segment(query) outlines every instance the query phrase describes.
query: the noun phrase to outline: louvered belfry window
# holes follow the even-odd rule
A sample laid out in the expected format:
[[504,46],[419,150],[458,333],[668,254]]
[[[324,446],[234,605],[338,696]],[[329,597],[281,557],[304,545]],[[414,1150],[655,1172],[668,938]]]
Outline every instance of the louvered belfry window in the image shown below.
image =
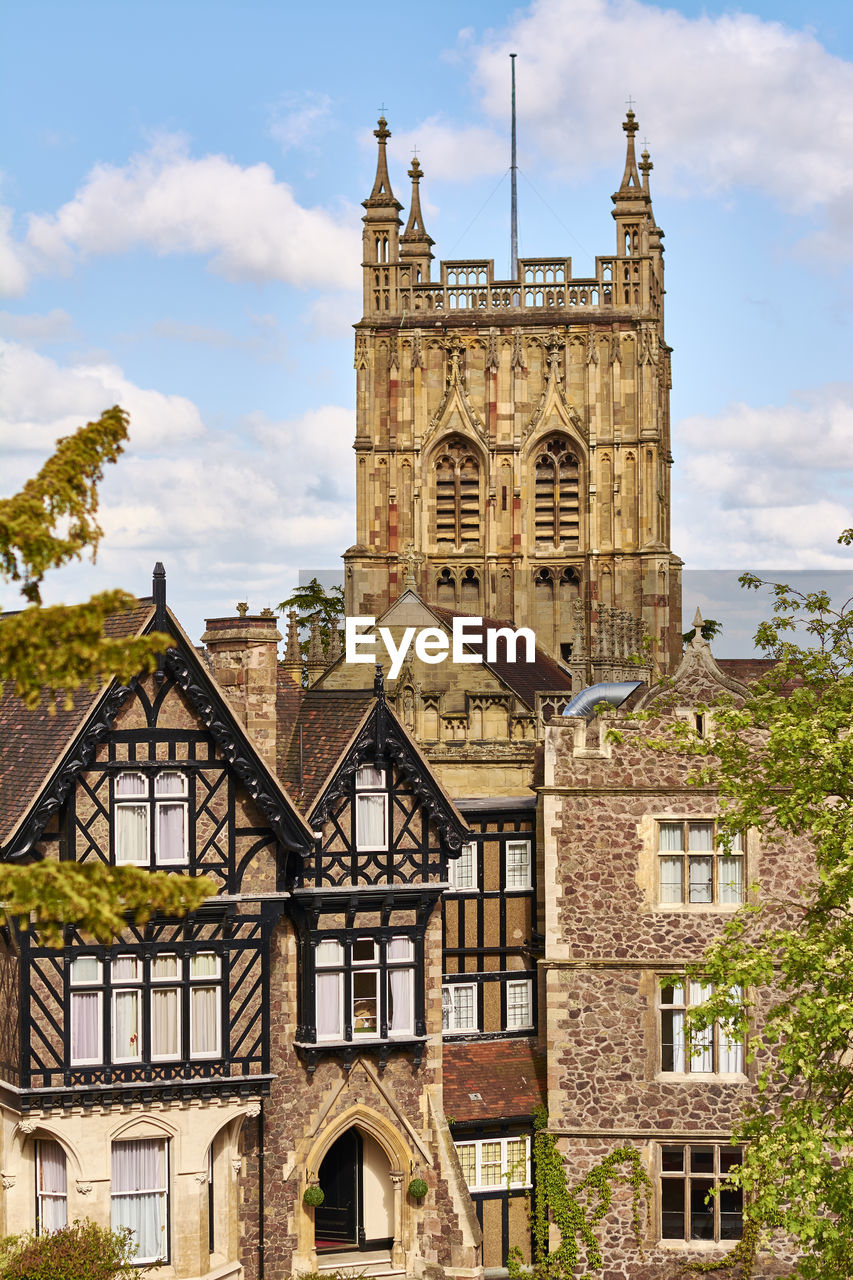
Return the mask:
[[559,436],[552,436],[543,443],[535,463],[535,540],[539,548],[579,545],[579,471],[578,460],[565,439]]
[[458,548],[466,544],[480,542],[480,498],[479,465],[476,457],[468,444],[460,438],[451,438],[443,447],[436,461],[436,541],[441,547]]

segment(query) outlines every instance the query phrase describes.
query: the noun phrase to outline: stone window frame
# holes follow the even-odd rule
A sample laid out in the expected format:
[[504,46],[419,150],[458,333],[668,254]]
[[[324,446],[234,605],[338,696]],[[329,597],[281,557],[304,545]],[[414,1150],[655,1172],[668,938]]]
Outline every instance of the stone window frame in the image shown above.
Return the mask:
[[[709,1204],[704,1203],[709,1191],[722,1185],[726,1181],[727,1171],[740,1163],[743,1148],[724,1141],[695,1139],[685,1143],[659,1143],[656,1151],[657,1225],[658,1238],[663,1245],[695,1247],[735,1244],[742,1236],[742,1191],[734,1190],[711,1196]],[[694,1233],[694,1216],[701,1216],[705,1227],[710,1226],[710,1233]],[[681,1208],[677,1206],[678,1195],[668,1188],[681,1186]],[[727,1203],[740,1204],[740,1210],[723,1210]],[[740,1228],[736,1233],[729,1229],[735,1225],[734,1218],[739,1220]],[[680,1233],[676,1234],[677,1219],[680,1214],[682,1222]]]
[[[702,1052],[694,1055],[685,1036],[681,1049],[684,1064],[681,1068],[665,1065],[668,1058],[674,1063],[678,1055],[677,1030],[673,1024],[667,1029],[665,1020],[671,1016],[674,1025],[677,1016],[699,1005],[713,993],[713,986],[686,980],[682,974],[665,974],[657,984],[657,1005],[658,1069],[660,1076],[666,1078],[706,1080],[710,1078],[714,1079],[742,1081],[745,1077],[745,1045],[743,1041],[730,1038],[718,1021],[694,1038],[695,1047]],[[739,1065],[729,1069],[721,1069],[721,1063],[727,1062],[726,1054],[739,1059]],[[702,1069],[709,1056],[712,1064],[709,1070]],[[672,992],[672,998],[665,1001],[664,996],[667,991]],[[683,993],[681,999],[677,999],[679,990]]]
[[[717,841],[718,818],[707,816],[689,815],[684,817],[666,815],[655,818],[655,897],[657,907],[662,910],[736,910],[745,902],[747,878],[747,842],[744,835],[735,836],[736,843],[728,853]],[[710,857],[711,867],[711,885],[709,899],[691,898],[691,859],[696,862]],[[663,859],[681,861],[681,899],[666,900],[663,895]],[[738,896],[726,902],[721,895],[724,887],[720,880],[721,863],[725,860],[738,861],[740,874]],[[709,827],[713,827],[711,848],[690,849],[690,827]],[[678,826],[682,828],[681,849],[663,849],[662,844],[662,829]]]

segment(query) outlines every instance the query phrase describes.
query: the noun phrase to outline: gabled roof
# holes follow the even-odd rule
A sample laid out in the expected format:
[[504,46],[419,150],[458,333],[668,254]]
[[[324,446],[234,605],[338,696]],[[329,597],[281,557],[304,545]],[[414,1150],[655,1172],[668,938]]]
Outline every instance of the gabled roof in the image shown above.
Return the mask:
[[[73,694],[71,707],[67,710],[59,699],[55,711],[47,694],[36,708],[30,709],[16,696],[11,680],[5,684],[0,702],[0,848],[4,847],[66,751],[68,745],[80,730],[109,685],[96,689],[82,687]],[[154,608],[153,599],[140,598],[136,607],[106,619],[104,628],[107,636],[122,638],[140,635],[153,618]]]
[[[109,735],[115,714],[130,693],[113,678],[96,691],[80,690],[74,696],[72,709],[49,714],[47,698],[32,712],[6,687],[0,707],[0,852],[9,858],[26,856],[71,788],[76,774],[90,764],[98,744]],[[285,846],[301,850],[311,845],[311,831],[273,772],[263,762],[209,670],[165,603],[165,577],[162,573],[161,600],[141,599],[135,608],[105,620],[105,632],[115,637],[139,635],[155,629],[168,632],[176,641],[164,657],[165,666],[213,736],[231,766]]]
[[374,701],[373,694],[367,690],[349,691],[314,689],[302,691],[301,703],[294,719],[288,719],[293,697],[279,679],[278,728],[279,737],[284,740],[279,758],[279,776],[303,814],[308,812],[365,720]]

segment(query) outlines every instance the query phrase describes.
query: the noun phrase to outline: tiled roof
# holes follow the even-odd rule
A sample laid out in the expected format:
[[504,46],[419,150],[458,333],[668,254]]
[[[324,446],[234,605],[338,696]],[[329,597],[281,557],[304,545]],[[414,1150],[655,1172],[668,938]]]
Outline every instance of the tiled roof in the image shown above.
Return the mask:
[[[40,792],[54,768],[100,697],[103,690],[80,689],[75,692],[71,709],[64,709],[61,698],[55,711],[51,712],[49,699],[45,696],[35,709],[28,709],[14,693],[11,684],[6,683],[0,701],[0,847],[5,843]],[[137,606],[125,613],[114,615],[105,621],[105,632],[112,637],[119,638],[139,634],[151,614],[153,602],[149,599],[139,601]]]
[[444,1110],[447,1118],[460,1123],[530,1116],[536,1107],[546,1104],[546,1063],[544,1051],[534,1038],[509,1038],[505,1040],[458,1042],[445,1040],[443,1047],[443,1090]]
[[285,687],[279,679],[278,732],[287,734],[287,746],[279,753],[279,777],[303,813],[308,812],[330,774],[367,714],[373,702],[372,691],[339,691],[316,689],[304,691],[295,719],[288,726],[287,713],[296,704],[296,697]]
[[727,674],[744,683],[749,683],[759,679],[766,675],[773,665],[773,659],[747,658],[717,658],[717,665]]
[[[520,660],[513,662],[507,661],[507,642],[500,636],[497,641],[497,655],[495,660],[487,662],[484,656],[484,664],[532,710],[535,706],[535,696],[536,692],[563,690],[572,691],[572,676],[537,645],[535,652],[535,661],[531,663]],[[469,616],[461,612],[431,604],[427,606],[446,626],[451,627],[454,618]],[[511,623],[488,618],[483,618],[483,629],[490,628],[513,627]],[[520,644],[517,651],[518,656],[525,651]],[[476,638],[470,648],[477,649]],[[482,640],[478,643],[482,649]]]

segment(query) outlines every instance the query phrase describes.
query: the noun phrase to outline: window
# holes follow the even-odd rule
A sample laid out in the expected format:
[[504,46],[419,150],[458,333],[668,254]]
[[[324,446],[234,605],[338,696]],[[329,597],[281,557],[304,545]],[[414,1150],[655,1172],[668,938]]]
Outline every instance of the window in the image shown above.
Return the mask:
[[167,1258],[168,1186],[167,1149],[165,1140],[146,1139],[133,1141],[117,1141],[112,1144],[111,1223],[113,1231],[128,1228],[133,1232],[136,1242],[135,1263],[163,1261]]
[[530,979],[508,981],[506,985],[506,1030],[529,1029],[532,1025],[532,983]]
[[67,1224],[67,1181],[65,1152],[59,1143],[53,1140],[39,1140],[36,1144],[36,1232],[40,1235],[60,1229]]
[[[148,1061],[178,1061],[185,1052],[192,1059],[219,1057],[222,1053],[221,982],[221,958],[211,950],[194,954],[185,962],[174,952],[157,952],[149,956],[118,953],[104,963],[92,956],[77,956],[69,966],[70,1022],[70,1065],[101,1064],[104,1060],[103,1043],[108,1045],[106,1060],[123,1066]],[[104,1029],[104,989],[107,988],[107,1017]],[[189,1012],[189,1026],[184,1026],[185,1010]]]
[[356,1040],[399,1037],[414,1035],[414,943],[410,937],[394,936],[384,940],[369,936],[357,936],[344,942],[331,938],[315,943],[315,978],[316,1032],[318,1040]]
[[149,866],[152,860],[151,831],[155,832],[153,858],[157,865],[182,865],[188,861],[188,782],[184,774],[174,770],[162,770],[150,778],[140,772],[124,772],[117,775],[115,781],[114,829],[115,863],[122,865]]
[[442,1027],[445,1032],[477,1031],[476,985],[456,983],[444,985],[442,989]]
[[448,864],[450,885],[457,890],[477,889],[477,847],[475,842],[464,843],[458,858],[449,860]]
[[531,866],[530,841],[508,841],[506,847],[506,886],[507,890],[518,889],[529,889],[531,885]]
[[82,956],[74,959],[69,967],[69,981],[72,989],[70,995],[70,1059],[72,1064],[92,1064],[102,1062],[102,965],[95,957]]
[[565,544],[576,547],[579,543],[579,475],[578,460],[562,437],[554,436],[545,442],[536,460],[534,474],[535,542],[540,550],[553,549]]
[[436,513],[435,518],[435,541],[441,547],[457,549],[468,543],[477,543],[480,538],[480,498],[479,465],[469,445],[462,439],[454,438],[446,442],[436,461],[435,472]]
[[741,837],[736,835],[730,852],[726,852],[716,841],[715,822],[707,821],[659,822],[659,893],[660,904],[708,904],[735,905],[743,902],[743,847]]
[[742,1232],[742,1193],[740,1189],[721,1190],[718,1195],[708,1196],[711,1191],[724,1185],[729,1173],[740,1164],[740,1149],[730,1146],[697,1144],[686,1146],[662,1146],[660,1154],[660,1183],[661,1235],[663,1239],[690,1241],[700,1240],[717,1241],[740,1239]]
[[[662,987],[659,994],[660,1007],[661,1071],[667,1072],[698,1074],[729,1074],[743,1072],[743,1044],[736,1032],[718,1023],[695,1034],[688,1040],[685,1029],[685,1015],[689,1008],[698,1006],[708,1000],[713,993],[713,986],[692,981],[687,983],[679,981]],[[740,998],[740,988],[733,988],[733,992]]]
[[387,793],[385,789],[385,774],[383,770],[370,766],[363,766],[356,771],[355,781],[356,791],[356,848],[360,851],[379,851],[387,849]]
[[465,1180],[470,1190],[483,1190],[497,1187],[522,1188],[531,1186],[530,1171],[529,1138],[525,1136],[516,1137],[485,1139],[455,1144]]

